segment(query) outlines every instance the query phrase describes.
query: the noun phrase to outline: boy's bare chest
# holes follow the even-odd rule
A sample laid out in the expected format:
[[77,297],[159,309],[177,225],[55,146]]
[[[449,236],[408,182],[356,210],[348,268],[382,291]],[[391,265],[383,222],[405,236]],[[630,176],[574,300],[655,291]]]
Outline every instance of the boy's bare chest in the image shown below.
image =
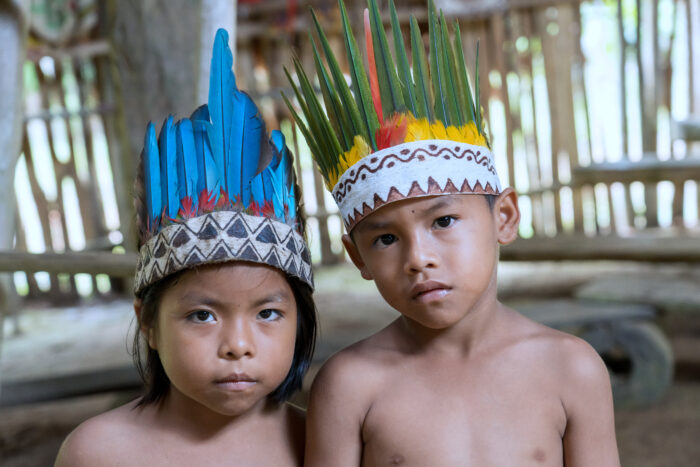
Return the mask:
[[397,371],[386,380],[386,386],[373,400],[363,426],[363,466],[406,465],[477,466],[492,465],[562,466],[562,436],[565,425],[565,416],[562,406],[550,385],[531,376],[527,378],[517,370],[507,372],[470,370],[456,368],[422,372]]

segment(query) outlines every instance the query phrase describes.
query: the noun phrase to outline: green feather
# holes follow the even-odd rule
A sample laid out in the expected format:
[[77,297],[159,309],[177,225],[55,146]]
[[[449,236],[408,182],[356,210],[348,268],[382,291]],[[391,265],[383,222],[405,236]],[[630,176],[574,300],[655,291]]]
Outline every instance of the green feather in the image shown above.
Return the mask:
[[390,9],[393,39],[395,53],[400,72],[400,76],[404,79],[398,81],[402,91],[404,98],[404,102],[414,116],[417,116],[417,105],[415,91],[415,86],[412,77],[403,38],[394,1],[390,0]]
[[374,48],[374,53],[383,111],[386,117],[398,112],[404,111],[406,107],[396,71],[396,67],[390,53],[387,39],[376,0],[369,0],[370,22],[370,26]]
[[461,111],[461,107],[460,103],[465,101],[459,90],[457,68],[454,59],[454,52],[448,37],[448,27],[442,10],[440,13],[440,20],[442,59],[442,75],[445,80],[444,84],[447,97],[447,107],[450,114],[451,125],[461,126],[465,123],[465,119]]
[[342,0],[338,0],[341,12],[346,51],[350,67],[350,72],[352,80],[352,86],[361,116],[364,118],[366,133],[365,135],[371,147],[375,150],[377,149],[376,143],[374,135],[379,126],[378,118],[372,100],[368,79],[362,63],[362,59],[352,31],[345,6]]
[[327,170],[323,163],[324,163],[324,159],[319,147],[316,143],[316,139],[311,137],[311,133],[302,118],[298,114],[285,94],[281,92],[282,97],[289,110],[295,122],[301,131],[319,167],[322,174],[326,177]]
[[462,86],[467,99],[467,122],[472,121],[476,122],[476,114],[467,71],[465,62],[460,28],[458,21],[455,20],[454,24],[455,36],[455,48],[456,60],[460,67],[460,74],[459,74],[461,86]]

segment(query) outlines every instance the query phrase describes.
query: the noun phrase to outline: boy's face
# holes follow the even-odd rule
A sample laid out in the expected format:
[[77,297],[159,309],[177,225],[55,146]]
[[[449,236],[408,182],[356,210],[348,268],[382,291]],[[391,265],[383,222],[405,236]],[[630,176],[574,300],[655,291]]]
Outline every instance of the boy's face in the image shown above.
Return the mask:
[[293,292],[284,275],[278,269],[251,263],[235,262],[186,272],[175,285],[164,293],[159,307],[156,327],[149,337],[149,345],[157,350],[166,373],[171,382],[171,396],[185,402],[191,401],[223,415],[236,416],[254,407],[281,384],[291,367],[295,346],[297,322],[297,307]]
[[347,234],[343,240],[351,258],[366,280],[374,280],[380,293],[387,302],[406,317],[428,328],[443,329],[461,320],[484,296],[486,290],[492,287],[495,295],[495,274],[499,243],[508,243],[516,237],[519,218],[516,194],[508,188],[497,199],[492,210],[481,195],[447,195],[413,198],[389,204],[369,215],[354,228],[351,239]]

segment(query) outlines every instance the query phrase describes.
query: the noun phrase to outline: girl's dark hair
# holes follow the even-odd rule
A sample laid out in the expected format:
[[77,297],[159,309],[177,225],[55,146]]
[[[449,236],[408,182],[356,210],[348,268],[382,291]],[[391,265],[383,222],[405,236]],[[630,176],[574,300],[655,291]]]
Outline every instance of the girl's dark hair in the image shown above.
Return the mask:
[[[170,382],[161,363],[158,352],[150,347],[141,330],[155,331],[158,309],[163,295],[166,290],[175,285],[185,271],[181,271],[164,278],[149,286],[137,296],[141,301],[141,311],[137,329],[134,335],[132,355],[136,367],[145,385],[144,393],[137,403],[137,407],[161,401],[167,393],[170,386]],[[303,378],[311,362],[315,346],[317,323],[317,313],[310,286],[296,277],[286,276],[297,303],[297,327],[294,354],[290,369],[285,379],[268,397],[275,402],[283,403],[302,387]],[[145,351],[145,356],[141,355]]]

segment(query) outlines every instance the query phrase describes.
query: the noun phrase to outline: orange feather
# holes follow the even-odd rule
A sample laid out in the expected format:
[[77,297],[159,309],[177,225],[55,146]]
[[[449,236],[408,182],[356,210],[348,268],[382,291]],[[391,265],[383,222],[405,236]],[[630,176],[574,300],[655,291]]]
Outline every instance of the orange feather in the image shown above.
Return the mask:
[[381,96],[379,86],[375,60],[373,43],[370,24],[368,9],[364,9],[365,36],[368,60],[369,68],[369,75],[372,98],[380,125],[383,125],[383,114],[381,100]]

